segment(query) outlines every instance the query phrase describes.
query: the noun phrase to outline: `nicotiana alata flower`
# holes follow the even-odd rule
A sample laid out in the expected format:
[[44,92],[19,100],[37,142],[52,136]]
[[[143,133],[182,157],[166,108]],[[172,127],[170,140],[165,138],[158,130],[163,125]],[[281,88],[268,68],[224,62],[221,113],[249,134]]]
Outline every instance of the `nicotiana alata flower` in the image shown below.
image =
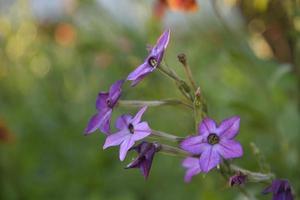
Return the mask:
[[233,187],[234,186],[241,186],[245,184],[247,180],[247,175],[244,174],[240,172],[237,173],[229,178],[229,186]]
[[131,168],[140,168],[141,172],[145,178],[145,180],[148,176],[152,165],[153,158],[156,152],[159,151],[160,147],[159,144],[155,143],[152,143],[146,142],[145,141],[132,148],[132,150],[134,150],[138,152],[138,156],[130,163],[126,166],[126,169]]
[[159,38],[157,41],[156,45],[150,50],[149,54],[145,60],[144,63],[139,66],[132,72],[128,75],[127,80],[128,80],[132,81],[131,86],[135,86],[137,84],[148,74],[155,70],[160,64],[163,58],[163,56],[169,42],[170,34],[170,30],[166,30]]
[[243,156],[243,151],[242,147],[240,143],[234,140],[234,137],[238,134],[240,121],[240,118],[236,116],[226,119],[218,126],[215,121],[209,118],[205,118],[199,125],[198,132],[199,130],[199,135],[190,137],[184,140],[181,144],[181,148],[186,151],[194,155],[201,155],[199,160],[202,171],[206,173],[219,164],[222,160],[222,158],[227,159],[235,158]]
[[85,130],[85,134],[89,134],[93,132],[99,128],[103,133],[108,134],[110,133],[110,123],[112,112],[112,111],[121,95],[122,90],[122,86],[124,82],[123,80],[119,80],[112,84],[109,90],[109,92],[100,92],[98,95],[96,102],[96,108],[98,111],[98,113],[91,117],[91,118]]
[[202,171],[200,166],[199,159],[194,157],[187,157],[187,158],[183,160],[182,165],[183,167],[187,169],[185,175],[184,179],[186,183],[187,182],[190,182],[193,176],[194,176],[198,174]]
[[273,181],[271,185],[266,188],[263,192],[263,194],[272,193],[273,193],[273,200],[293,200],[294,198],[293,196],[291,187],[288,180],[281,179],[277,179]]
[[140,109],[137,114],[133,117],[130,115],[126,114],[119,117],[116,122],[116,127],[119,131],[113,134],[109,135],[106,139],[103,149],[106,149],[107,147],[116,146],[120,145],[120,148],[119,157],[122,162],[124,160],[129,149],[134,145],[135,141],[137,141],[142,139],[150,135],[151,134],[151,130],[147,122],[141,122],[142,114],[146,111],[147,107],[145,106]]

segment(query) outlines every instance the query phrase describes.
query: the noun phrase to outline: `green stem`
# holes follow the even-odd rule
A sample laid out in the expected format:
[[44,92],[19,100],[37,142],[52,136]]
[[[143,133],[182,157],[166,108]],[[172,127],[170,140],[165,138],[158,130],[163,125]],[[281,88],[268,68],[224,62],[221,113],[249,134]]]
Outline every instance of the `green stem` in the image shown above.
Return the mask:
[[141,107],[144,106],[155,106],[172,105],[183,105],[191,109],[193,109],[193,106],[181,100],[171,99],[166,99],[164,100],[155,100],[151,101],[133,100],[119,100],[118,103],[121,106]]
[[175,80],[176,83],[180,91],[189,101],[193,102],[193,95],[191,94],[191,90],[187,83],[178,76],[175,71],[174,71],[166,65],[164,64],[160,64],[158,68],[160,72],[161,72],[165,75],[174,80]]
[[152,135],[162,138],[163,138],[170,141],[175,142],[179,142],[183,140],[184,138],[170,134],[163,132],[162,131],[152,130]]

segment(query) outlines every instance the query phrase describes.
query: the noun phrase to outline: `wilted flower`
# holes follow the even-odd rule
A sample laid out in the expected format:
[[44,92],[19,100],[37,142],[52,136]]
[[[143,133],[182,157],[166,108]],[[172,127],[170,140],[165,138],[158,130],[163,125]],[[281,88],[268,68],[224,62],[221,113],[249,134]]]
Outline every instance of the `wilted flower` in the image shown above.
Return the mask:
[[229,186],[240,186],[244,185],[247,179],[247,175],[244,174],[240,172],[238,172],[238,173],[234,175],[229,178]]
[[293,200],[294,198],[293,196],[291,187],[288,181],[289,180],[277,179],[273,181],[271,185],[266,188],[263,192],[263,194],[272,193],[273,193],[273,200]]
[[89,134],[93,132],[99,128],[103,133],[109,134],[110,132],[110,123],[112,112],[113,109],[121,95],[121,88],[123,84],[124,80],[118,80],[112,85],[111,86],[109,92],[100,92],[96,101],[96,108],[99,112],[93,116],[92,117],[89,122],[87,127],[85,130],[85,134]]
[[128,75],[127,80],[133,81],[132,82],[131,86],[135,86],[138,83],[148,74],[155,70],[160,64],[162,60],[164,53],[165,50],[168,44],[170,35],[170,30],[166,30],[160,37],[157,42],[155,46],[150,50],[149,54],[145,60],[143,64],[142,64],[138,67],[132,72]]
[[184,178],[185,182],[190,182],[192,178],[192,177],[198,174],[202,171],[200,166],[199,159],[197,158],[191,157],[187,157],[187,158],[183,160],[182,165],[183,167],[187,169],[186,172],[185,176]]
[[106,149],[107,147],[116,146],[120,145],[120,150],[119,157],[122,162],[125,158],[128,151],[134,144],[134,142],[142,139],[146,137],[151,134],[151,130],[147,122],[141,122],[141,118],[144,112],[145,112],[147,108],[146,106],[142,108],[141,108],[135,116],[135,117],[126,114],[119,117],[116,122],[116,128],[120,130],[119,131],[113,134],[109,135],[106,139],[103,149]]
[[138,145],[132,148],[132,149],[137,151],[138,152],[138,156],[130,163],[128,164],[126,168],[140,168],[141,171],[146,180],[147,176],[148,177],[151,167],[153,158],[156,152],[159,151],[159,144],[146,142],[143,142]]
[[218,128],[215,121],[209,118],[205,118],[199,126],[199,135],[190,137],[184,140],[181,144],[181,148],[186,151],[192,154],[197,155],[201,155],[199,160],[202,171],[206,173],[219,164],[223,160],[220,158],[228,159],[240,157],[243,155],[243,150],[241,144],[233,139],[237,135],[239,130],[240,118],[236,116],[227,119],[223,121]]

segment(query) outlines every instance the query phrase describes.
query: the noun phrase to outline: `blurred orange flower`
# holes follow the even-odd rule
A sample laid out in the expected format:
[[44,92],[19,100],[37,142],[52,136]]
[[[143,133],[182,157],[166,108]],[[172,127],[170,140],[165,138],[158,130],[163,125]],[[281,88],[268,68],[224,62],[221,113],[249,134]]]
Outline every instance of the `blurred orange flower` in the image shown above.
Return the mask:
[[154,15],[159,18],[163,17],[164,13],[165,15],[165,10],[168,9],[175,11],[192,12],[194,12],[198,10],[199,9],[199,5],[198,5],[196,0],[157,0],[154,7]]
[[55,39],[58,44],[62,46],[68,46],[74,43],[74,42],[76,38],[76,31],[72,25],[70,24],[62,23],[57,26],[55,30]]

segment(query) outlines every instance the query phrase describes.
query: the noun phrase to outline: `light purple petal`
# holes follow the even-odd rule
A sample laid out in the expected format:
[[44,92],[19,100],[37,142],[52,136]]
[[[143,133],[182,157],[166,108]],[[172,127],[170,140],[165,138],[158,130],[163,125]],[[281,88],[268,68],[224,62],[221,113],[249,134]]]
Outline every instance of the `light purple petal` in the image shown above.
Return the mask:
[[[141,77],[143,77],[147,74],[153,71],[154,69],[153,67],[149,66],[148,62],[147,61],[145,62],[128,75],[127,80],[135,81],[138,80],[140,81],[141,79]],[[136,85],[136,84],[137,83],[133,84]]]
[[119,80],[117,81],[113,84],[111,86],[109,92],[109,97],[115,105],[116,102],[119,98],[122,90],[122,86],[124,82],[123,80]]
[[129,138],[130,138],[130,133],[126,130],[122,130],[118,132],[110,135],[106,138],[105,145],[104,143],[103,149],[105,149],[112,146],[116,146],[121,144],[121,143]]
[[223,158],[228,159],[240,157],[243,155],[243,150],[241,144],[239,142],[232,140],[228,140],[224,139],[222,140],[221,140],[219,144],[216,145],[216,150],[217,148],[219,153]]
[[127,139],[123,141],[120,147],[119,157],[122,162],[125,158],[128,151],[134,144],[134,142],[132,138],[130,137],[127,138]]
[[142,116],[146,110],[147,108],[147,106],[145,106],[141,108],[132,120],[132,123],[133,125],[138,124],[141,120]]
[[87,128],[86,126],[85,133],[88,134],[89,134],[97,130],[98,128],[105,133],[108,133],[105,129],[104,127],[107,127],[107,122],[109,127],[109,121],[111,116],[111,112],[110,110],[106,112],[100,112],[92,117],[89,122]]
[[205,118],[205,120],[204,118],[198,128],[199,134],[206,138],[210,133],[214,133],[218,135],[217,130],[217,126],[215,121],[209,118]]
[[206,143],[204,143],[204,138],[201,136],[193,136],[186,139],[181,142],[180,147],[184,150],[195,155],[201,154],[204,151],[208,148],[210,148],[210,145]]
[[197,158],[189,157],[185,159],[182,163],[183,167],[187,168],[187,170],[185,174],[184,180],[186,181],[184,182],[190,182],[193,176],[198,174],[202,171],[201,170],[199,162],[199,159]]
[[106,101],[109,95],[109,94],[104,92],[100,92],[98,95],[96,102],[96,109],[99,111],[103,110],[108,108],[107,105]]
[[143,80],[145,76],[146,76],[150,73],[152,72],[147,72],[149,73],[146,73],[140,76],[136,79],[131,82],[131,85],[132,87],[136,85],[141,81]]
[[189,157],[187,157],[187,158],[183,160],[182,165],[182,166],[186,168],[190,168],[195,167],[195,166],[200,168],[199,162],[199,158]]
[[122,115],[119,117],[118,118],[116,121],[116,128],[120,130],[121,130],[127,127],[132,119],[132,116],[128,114],[123,114],[125,115]]
[[152,48],[152,52],[155,54],[159,52],[164,51],[166,49],[169,42],[170,36],[170,29],[169,29],[165,31],[164,32],[158,39],[156,45]]
[[221,162],[221,160],[220,156],[218,152],[214,147],[215,146],[211,146],[210,148],[205,151],[201,154],[199,162],[200,162],[200,166],[203,172],[207,173],[208,172],[215,167]]
[[140,140],[150,135],[151,134],[151,130],[147,122],[141,122],[141,123],[134,125],[134,134],[132,135],[132,139],[135,141]]
[[240,117],[236,116],[233,116],[233,117],[223,120],[218,128],[218,132],[219,132],[221,137],[223,137],[227,139],[231,139],[235,137],[238,133],[239,131],[240,121]]

